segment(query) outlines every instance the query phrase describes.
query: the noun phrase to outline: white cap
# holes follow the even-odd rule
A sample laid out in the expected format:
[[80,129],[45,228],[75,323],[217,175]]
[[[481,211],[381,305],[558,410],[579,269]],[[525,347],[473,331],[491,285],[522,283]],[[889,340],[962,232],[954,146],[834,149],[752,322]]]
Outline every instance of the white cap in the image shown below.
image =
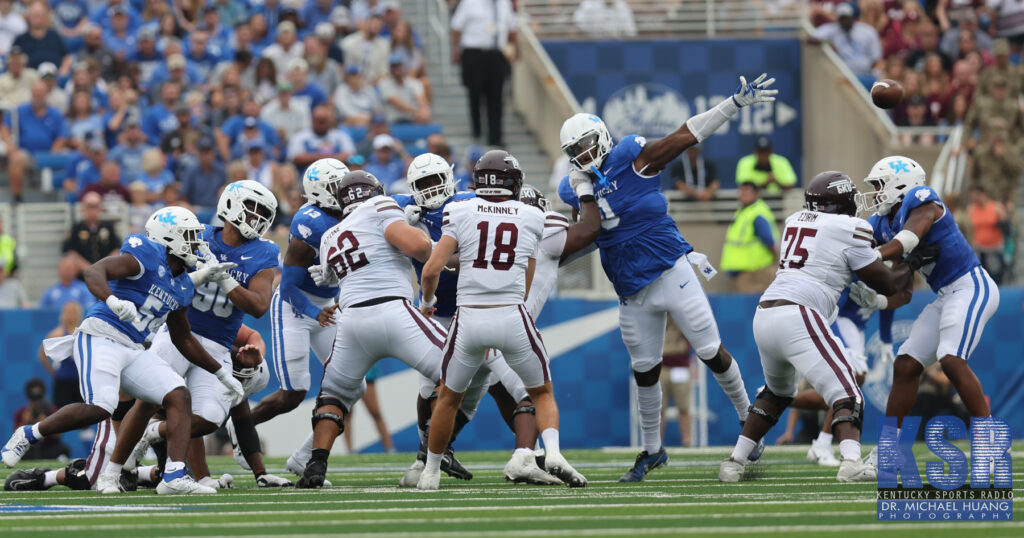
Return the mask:
[[309,70],[308,64],[305,59],[298,57],[290,60],[288,64],[288,71],[299,70],[305,72]]
[[372,144],[372,149],[377,150],[382,149],[386,147],[389,148],[394,148],[394,138],[387,134],[379,134],[374,137]]

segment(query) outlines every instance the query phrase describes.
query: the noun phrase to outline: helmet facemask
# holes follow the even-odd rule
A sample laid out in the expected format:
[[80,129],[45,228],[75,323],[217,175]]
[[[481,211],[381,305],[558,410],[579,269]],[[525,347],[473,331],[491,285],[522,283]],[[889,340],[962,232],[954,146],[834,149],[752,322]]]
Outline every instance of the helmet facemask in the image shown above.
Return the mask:
[[242,235],[249,240],[261,237],[269,229],[274,217],[275,210],[267,205],[255,200],[249,199],[244,202],[243,210],[240,219],[233,223]]
[[410,187],[412,191],[414,200],[417,205],[425,209],[435,209],[441,206],[454,195],[455,189],[454,182],[450,172],[445,174],[433,174],[414,179]]
[[592,168],[598,168],[602,165],[605,158],[610,151],[603,147],[600,140],[600,134],[595,130],[587,133],[574,142],[569,143],[562,147],[563,152],[567,155],[571,164],[577,169],[583,171],[587,171]]

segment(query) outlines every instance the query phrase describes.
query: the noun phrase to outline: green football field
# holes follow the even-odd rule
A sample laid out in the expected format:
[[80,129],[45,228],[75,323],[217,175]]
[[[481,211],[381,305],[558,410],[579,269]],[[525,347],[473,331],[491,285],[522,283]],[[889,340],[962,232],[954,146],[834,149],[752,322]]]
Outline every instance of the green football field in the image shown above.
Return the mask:
[[[771,447],[750,473],[752,480],[732,485],[717,482],[718,462],[729,453],[725,448],[671,450],[670,466],[652,472],[645,483],[620,485],[616,480],[629,466],[635,453],[618,450],[565,451],[568,458],[591,481],[588,488],[516,486],[502,480],[501,470],[509,453],[461,452],[458,457],[476,474],[471,482],[443,478],[440,492],[423,493],[395,486],[413,456],[408,454],[333,456],[329,475],[334,487],[316,491],[256,489],[251,474],[240,471],[230,457],[211,458],[214,477],[228,471],[236,475],[235,488],[211,496],[165,497],[148,490],[123,495],[103,496],[56,487],[46,492],[5,492],[0,495],[0,534],[14,536],[92,536],[333,535],[337,534],[405,537],[546,536],[716,535],[781,536],[811,535],[934,536],[1024,536],[1023,504],[1015,503],[1019,522],[897,523],[876,521],[875,484],[837,484],[834,470],[809,463],[803,458],[807,447]],[[285,475],[282,458],[268,461],[270,471]],[[1015,469],[1022,469],[1024,453],[1013,452]],[[1024,484],[1024,472],[1015,472],[1015,483]]]

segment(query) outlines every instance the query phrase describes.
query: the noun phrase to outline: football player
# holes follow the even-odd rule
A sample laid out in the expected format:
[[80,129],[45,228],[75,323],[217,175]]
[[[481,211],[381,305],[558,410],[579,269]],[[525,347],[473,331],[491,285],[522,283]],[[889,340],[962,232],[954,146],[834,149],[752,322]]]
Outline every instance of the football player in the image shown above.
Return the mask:
[[[202,253],[208,262],[231,262],[235,267],[219,279],[197,287],[187,314],[194,337],[213,358],[230,371],[232,366],[231,349],[245,314],[258,318],[266,312],[270,305],[273,281],[280,256],[278,245],[262,237],[275,217],[278,203],[273,194],[260,183],[249,179],[228,184],[218,200],[217,216],[225,222],[222,227],[204,225],[201,237],[205,244]],[[184,378],[191,395],[192,411],[191,429],[193,437],[201,437],[217,430],[226,421],[230,409],[236,402],[229,402],[220,397],[217,381],[212,375],[188,362],[172,343],[167,329],[156,334],[150,349]],[[160,406],[138,401],[121,424],[116,447],[111,461],[131,469],[153,443],[165,437],[168,423],[160,421],[147,423]],[[117,492],[102,489],[102,493]]]
[[[142,346],[148,335],[166,322],[173,343],[185,357],[215,375],[227,390],[222,395],[230,399],[242,397],[242,386],[226,368],[212,358],[193,336],[185,308],[192,302],[195,286],[221,278],[235,265],[231,263],[204,265],[194,273],[186,273],[187,267],[196,266],[204,228],[190,211],[179,207],[169,207],[156,211],[146,222],[146,235],[132,235],[126,238],[119,255],[102,259],[83,273],[90,290],[100,301],[90,309],[78,330],[60,342],[65,346],[73,346],[73,357],[78,368],[83,402],[65,406],[39,423],[17,429],[2,450],[2,459],[9,468],[16,465],[30,445],[47,435],[55,435],[97,423],[109,417],[117,405],[119,389],[149,403],[162,404],[168,412],[168,460],[163,478],[157,486],[157,493],[215,493],[212,489],[200,485],[184,472],[190,424],[189,395],[183,379],[165,362]],[[96,488],[116,487],[120,470],[116,464],[108,463]],[[112,476],[115,484],[103,484]]]
[[873,250],[870,224],[857,217],[856,187],[848,176],[840,172],[821,172],[809,182],[805,191],[805,209],[788,217],[782,242],[779,269],[773,282],[760,298],[753,322],[753,329],[767,385],[757,395],[732,454],[720,466],[719,481],[736,482],[742,478],[749,454],[772,426],[796,395],[796,373],[806,379],[834,411],[832,427],[838,440],[842,458],[836,479],[842,482],[876,480],[875,469],[860,460],[860,436],[864,400],[842,345],[825,320],[836,316],[839,295],[855,274],[865,282],[894,296],[899,292],[902,303],[909,299],[912,276],[909,266],[901,263],[889,270]]
[[442,382],[429,433],[427,462],[417,484],[419,490],[439,489],[441,457],[451,439],[456,413],[466,391],[476,378],[489,377],[491,372],[480,368],[489,349],[497,349],[524,384],[536,409],[536,419],[544,442],[546,471],[573,487],[583,487],[588,482],[560,455],[557,405],[554,397],[543,342],[523,304],[533,278],[536,262],[534,254],[544,232],[545,216],[541,211],[518,200],[523,181],[522,172],[515,158],[503,150],[491,150],[481,157],[473,173],[476,198],[450,204],[444,214],[443,235],[423,269],[421,311],[427,315],[433,314],[440,274],[454,253],[460,251],[457,297],[458,307],[445,343]]
[[314,440],[312,454],[297,485],[298,488],[317,488],[323,486],[327,468],[327,458],[336,438],[344,429],[344,418],[365,391],[365,377],[370,368],[381,358],[396,357],[432,381],[430,388],[440,379],[442,360],[441,347],[446,336],[444,328],[421,314],[411,303],[413,292],[410,280],[410,257],[423,261],[430,255],[432,244],[426,233],[409,225],[402,210],[393,199],[384,195],[384,188],[374,176],[364,171],[353,171],[344,177],[337,187],[336,200],[342,215],[342,221],[323,235],[318,271],[312,271],[317,281],[324,275],[337,280],[340,291],[338,330],[330,360],[325,365],[325,373],[312,417]]
[[[602,230],[596,241],[604,269],[620,299],[620,323],[623,340],[629,352],[637,390],[643,449],[636,458],[634,466],[619,479],[624,482],[641,482],[649,471],[669,462],[660,435],[662,392],[659,382],[667,314],[669,314],[732,401],[741,423],[746,419],[749,400],[738,365],[723,346],[711,308],[689,260],[700,265],[706,279],[716,272],[682,237],[674,220],[667,213],[667,201],[660,191],[660,172],[687,148],[700,142],[736,115],[741,107],[774,100],[777,90],[768,89],[775,81],[763,74],[749,84],[742,76],[737,93],[705,112],[690,118],[678,129],[662,139],[650,142],[638,135],[627,136],[614,145],[607,127],[597,115],[577,114],[565,121],[560,132],[561,145],[572,166],[569,174],[559,186],[559,196],[578,211],[581,197],[594,196],[602,213]],[[757,460],[761,448],[750,454]]]
[[[891,156],[880,160],[872,168],[865,180],[876,191],[863,193],[860,200],[867,210],[874,210],[882,217],[875,221],[874,237],[882,246],[877,250],[883,260],[897,260],[927,247],[938,248],[937,259],[919,269],[938,297],[924,309],[914,322],[907,340],[901,345],[893,366],[893,381],[885,416],[896,416],[898,426],[910,410],[916,398],[923,369],[938,361],[960,396],[972,417],[988,417],[990,409],[979,381],[967,362],[979,342],[986,323],[999,306],[999,289],[980,262],[937,193],[926,185],[926,173],[919,163],[904,156]],[[893,308],[891,299],[865,286],[858,285],[851,290],[851,297],[862,306],[879,309]],[[873,461],[874,450],[868,460]]]

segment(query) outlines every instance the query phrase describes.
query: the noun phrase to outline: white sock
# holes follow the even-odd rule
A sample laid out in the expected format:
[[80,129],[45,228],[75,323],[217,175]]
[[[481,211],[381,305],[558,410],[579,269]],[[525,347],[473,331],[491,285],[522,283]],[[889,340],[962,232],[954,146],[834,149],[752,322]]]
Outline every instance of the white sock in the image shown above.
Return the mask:
[[106,467],[102,471],[103,474],[115,474],[120,475],[121,469],[122,471],[123,464],[116,463],[112,460],[107,463]]
[[740,371],[736,360],[732,360],[731,364],[725,372],[719,373],[713,373],[713,375],[732,402],[741,421],[746,420],[750,403]]
[[44,437],[43,436],[40,431],[39,427],[39,423],[36,423],[32,425],[31,431],[33,436],[37,441],[42,439]]
[[152,485],[153,481],[151,478],[152,474],[152,470],[157,466],[154,465],[149,465],[145,466],[139,466],[137,469],[138,477],[140,485]]
[[50,471],[47,471],[44,476],[44,482],[43,487],[46,488],[51,487],[58,484],[57,479],[58,470],[54,470]]
[[148,424],[144,432],[143,439],[150,443],[153,443],[162,439],[161,435],[159,433],[159,427],[161,423],[159,421]]
[[859,461],[861,458],[861,445],[859,441],[850,439],[840,441],[839,448],[841,459],[846,460],[855,460]]
[[757,442],[747,437],[740,435],[737,440],[736,444],[730,458],[736,461],[743,463],[747,461],[748,457],[757,445]]
[[526,448],[519,448],[515,449],[514,454],[524,454],[533,457],[534,453],[533,450]]
[[819,433],[817,438],[814,442],[815,445],[825,447],[830,447],[833,438],[833,434],[829,433],[822,432]]
[[546,453],[548,455],[556,455],[560,454],[559,437],[559,430],[552,428],[546,428],[541,434]]
[[440,466],[442,458],[442,454],[436,454],[427,449],[427,459],[424,471],[440,472]]
[[175,461],[167,460],[165,466],[164,475],[182,470],[186,467],[185,466],[184,462],[179,462]]
[[304,468],[312,456],[314,438],[312,431],[305,439],[302,444],[293,451],[292,458]]
[[662,443],[660,429],[661,419],[662,391],[660,383],[649,386],[637,386],[638,407],[641,427],[641,442],[644,450],[649,454],[657,453],[662,448]]

